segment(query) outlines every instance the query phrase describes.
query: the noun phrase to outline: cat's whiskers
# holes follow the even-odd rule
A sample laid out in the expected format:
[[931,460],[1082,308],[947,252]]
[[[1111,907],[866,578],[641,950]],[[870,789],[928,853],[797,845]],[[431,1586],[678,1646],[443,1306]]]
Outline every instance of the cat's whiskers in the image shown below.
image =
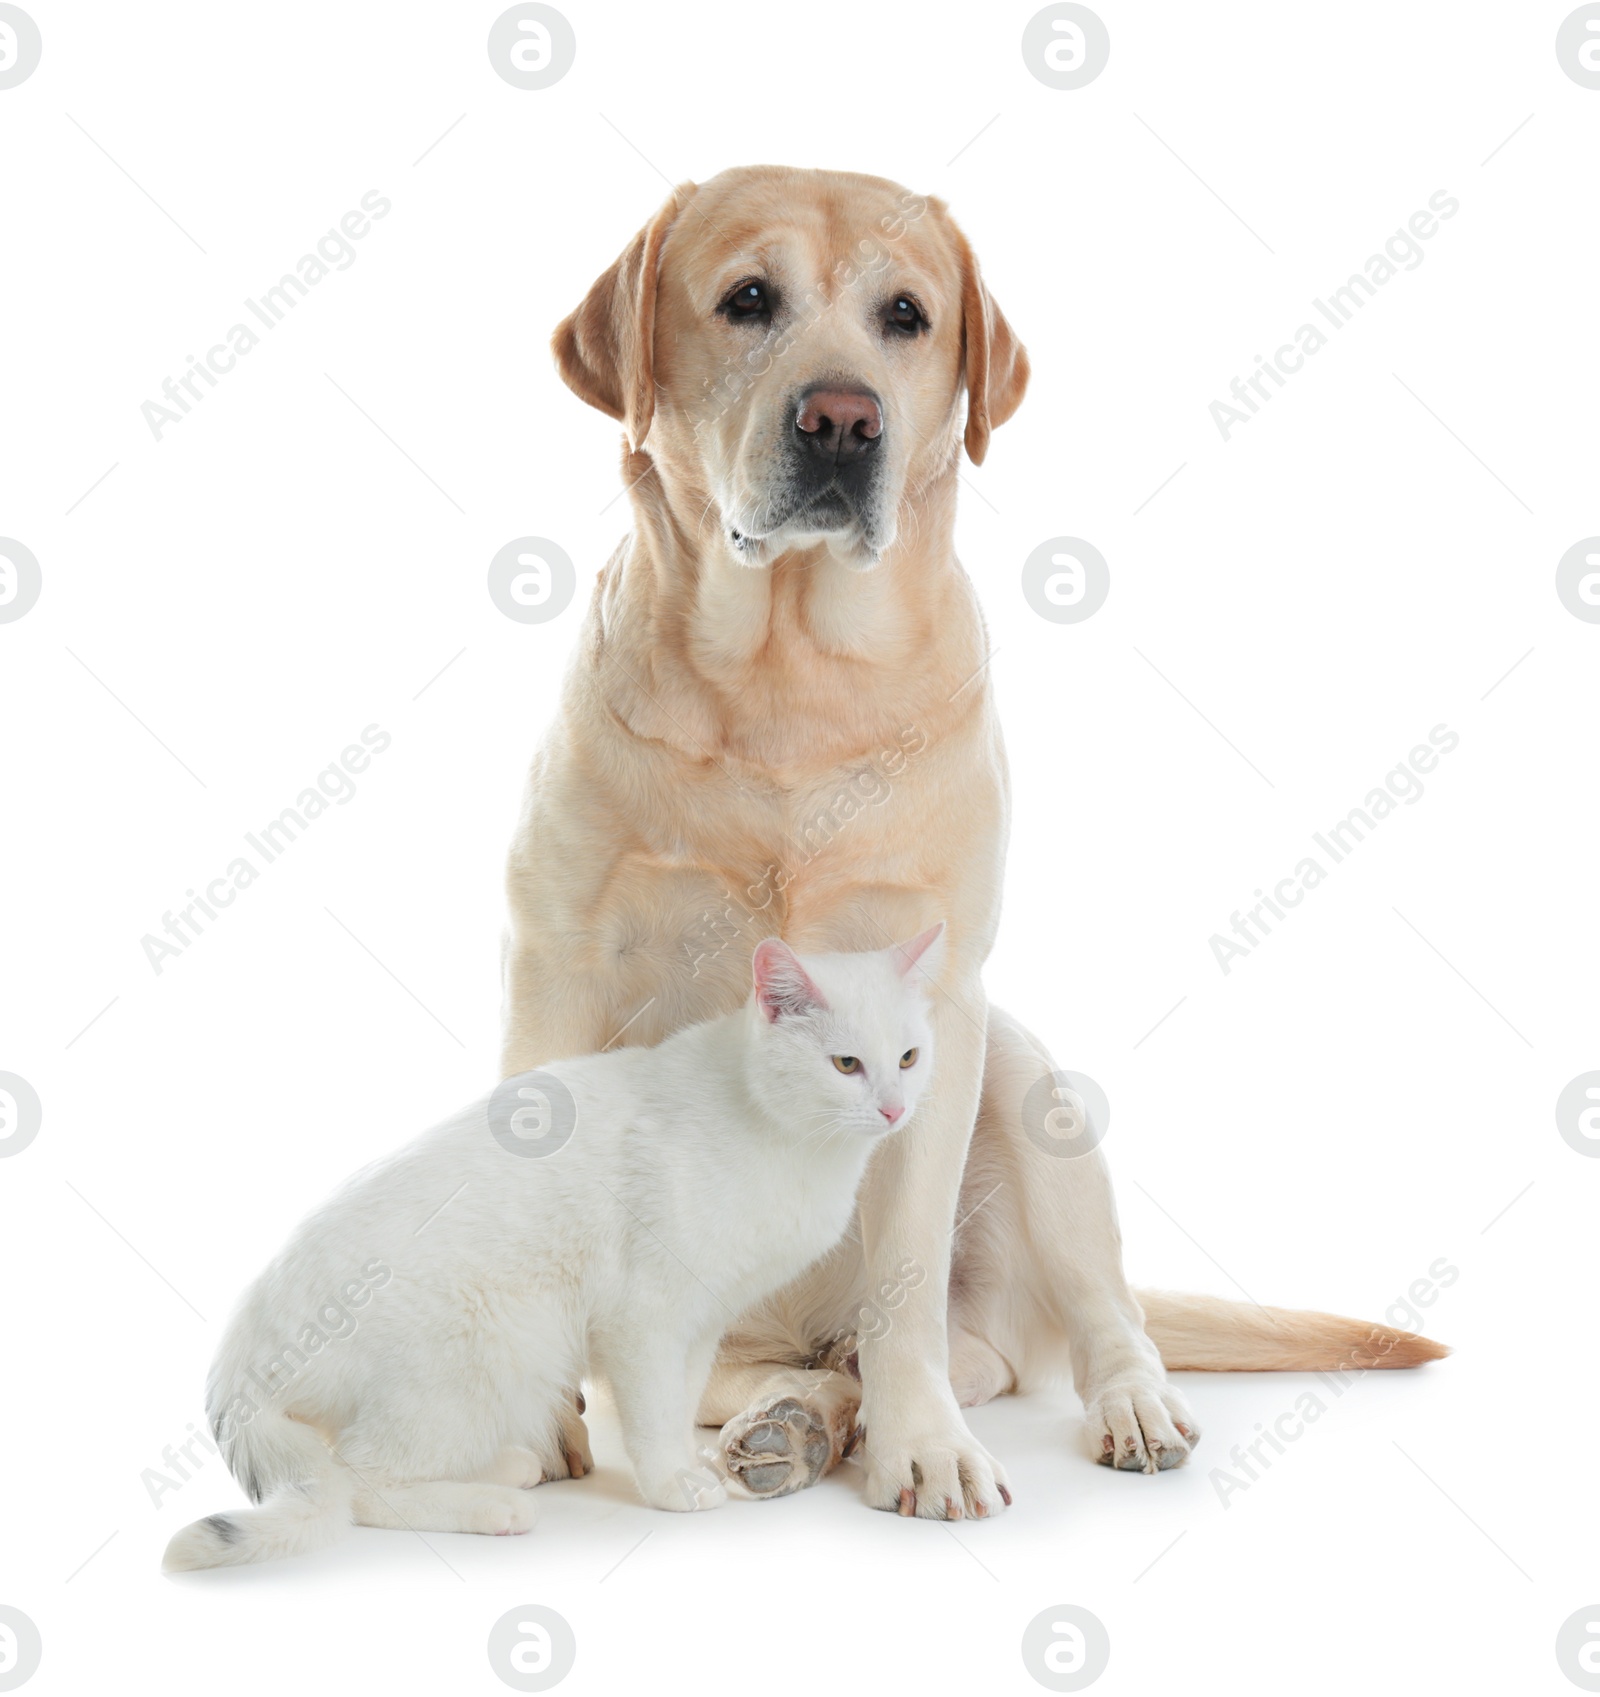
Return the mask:
[[802,1148],[821,1136],[824,1148],[840,1131],[865,1124],[859,1119],[848,1119],[838,1112],[829,1110],[815,1110],[802,1117],[802,1123],[807,1119],[818,1119],[824,1122],[806,1134],[801,1140]]
[[843,1122],[838,1114],[829,1110],[815,1110],[801,1117],[802,1126],[808,1120],[815,1120],[819,1123],[808,1131],[801,1140],[803,1146],[824,1133],[831,1135]]

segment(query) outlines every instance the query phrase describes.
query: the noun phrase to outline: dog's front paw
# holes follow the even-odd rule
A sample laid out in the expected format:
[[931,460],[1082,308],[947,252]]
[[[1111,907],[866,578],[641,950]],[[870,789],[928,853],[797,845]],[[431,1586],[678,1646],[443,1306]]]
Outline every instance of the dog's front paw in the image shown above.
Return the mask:
[[1184,1465],[1200,1438],[1199,1428],[1183,1399],[1163,1380],[1152,1378],[1121,1382],[1099,1392],[1086,1403],[1086,1430],[1099,1463],[1119,1470],[1152,1473]]
[[1013,1500],[1001,1465],[974,1440],[958,1417],[904,1439],[882,1436],[884,1428],[867,1422],[863,1447],[867,1477],[866,1493],[869,1506],[904,1516],[943,1520],[983,1518],[1002,1512]]

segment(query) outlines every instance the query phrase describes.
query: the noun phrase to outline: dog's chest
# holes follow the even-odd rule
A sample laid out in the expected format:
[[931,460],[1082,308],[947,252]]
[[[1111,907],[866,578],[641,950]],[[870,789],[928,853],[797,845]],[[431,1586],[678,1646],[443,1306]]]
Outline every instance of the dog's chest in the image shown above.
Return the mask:
[[906,819],[911,759],[903,749],[890,759],[856,762],[817,782],[788,791],[767,787],[722,794],[717,807],[678,810],[672,834],[637,839],[614,853],[590,918],[587,938],[597,969],[623,982],[638,1002],[655,995],[659,1005],[641,1024],[653,1027],[659,1014],[664,1030],[737,1004],[748,992],[750,954],[762,937],[779,934],[812,948],[863,948],[913,933],[944,908],[921,819]]

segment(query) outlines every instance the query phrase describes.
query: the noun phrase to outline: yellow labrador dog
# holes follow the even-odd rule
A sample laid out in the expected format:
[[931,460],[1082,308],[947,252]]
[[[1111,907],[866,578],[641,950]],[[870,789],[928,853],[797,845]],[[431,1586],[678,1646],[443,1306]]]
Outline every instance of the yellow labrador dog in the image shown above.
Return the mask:
[[[617,1043],[651,1043],[746,997],[753,944],[774,932],[809,950],[878,948],[945,918],[949,941],[936,988],[937,1075],[913,1130],[883,1147],[867,1176],[852,1237],[783,1296],[731,1323],[699,1418],[720,1428],[723,1471],[747,1494],[770,1497],[807,1486],[860,1442],[872,1506],[932,1518],[992,1515],[1011,1499],[1003,1467],[970,1435],[960,1409],[1072,1371],[1099,1460],[1148,1472],[1186,1461],[1199,1431],[1163,1367],[1246,1369],[1412,1364],[1439,1352],[1423,1339],[1337,1318],[1128,1289],[1108,1173],[1098,1149],[1063,1160],[1024,1101],[1054,1065],[1040,1042],[985,1000],[980,973],[997,931],[1008,824],[1007,775],[977,597],[951,547],[960,452],[978,463],[1025,393],[1028,359],[943,204],[867,176],[760,166],[678,188],[556,331],[553,350],[567,385],[627,430],[622,466],[635,526],[601,573],[556,726],[534,763],[510,862],[505,1073]],[[715,1259],[715,1244],[671,1244],[689,1264]]]

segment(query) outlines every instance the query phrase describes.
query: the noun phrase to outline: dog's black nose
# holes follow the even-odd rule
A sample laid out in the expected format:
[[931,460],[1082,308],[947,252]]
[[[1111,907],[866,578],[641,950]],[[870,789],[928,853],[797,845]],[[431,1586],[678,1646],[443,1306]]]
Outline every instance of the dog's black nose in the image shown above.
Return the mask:
[[802,394],[795,420],[798,437],[810,456],[836,463],[864,458],[878,447],[884,425],[878,399],[864,390],[817,389]]

